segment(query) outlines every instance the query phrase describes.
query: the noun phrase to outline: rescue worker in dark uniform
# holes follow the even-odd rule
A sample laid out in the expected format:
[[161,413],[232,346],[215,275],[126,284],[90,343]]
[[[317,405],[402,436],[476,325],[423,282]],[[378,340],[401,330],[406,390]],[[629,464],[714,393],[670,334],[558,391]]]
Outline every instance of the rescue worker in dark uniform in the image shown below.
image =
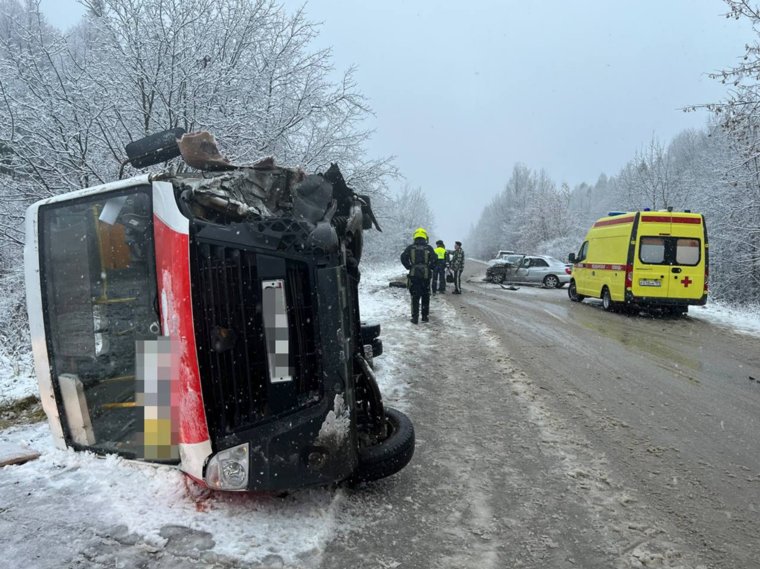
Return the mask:
[[407,281],[411,297],[411,322],[417,325],[420,314],[420,303],[421,305],[421,317],[423,322],[428,322],[430,297],[430,283],[434,268],[437,262],[437,255],[428,242],[427,232],[423,228],[419,228],[413,233],[414,242],[403,251],[400,258],[403,265],[409,271]]
[[436,242],[437,247],[434,250],[436,254],[436,261],[435,270],[433,274],[432,289],[432,293],[435,294],[436,292],[445,293],[446,284],[445,277],[446,269],[449,263],[449,253],[445,248],[444,243],[441,239]]
[[461,277],[465,262],[465,255],[460,241],[455,241],[455,248],[452,255],[450,265],[453,272],[454,280],[454,294],[461,294]]

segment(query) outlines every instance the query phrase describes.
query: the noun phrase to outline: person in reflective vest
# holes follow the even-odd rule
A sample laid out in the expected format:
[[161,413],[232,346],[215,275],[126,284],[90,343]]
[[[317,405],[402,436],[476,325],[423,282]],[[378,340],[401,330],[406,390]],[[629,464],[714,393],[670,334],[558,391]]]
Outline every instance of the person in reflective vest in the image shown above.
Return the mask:
[[436,261],[432,284],[432,293],[435,294],[436,292],[445,293],[446,284],[445,277],[445,272],[449,262],[449,253],[445,248],[444,243],[441,239],[436,242],[437,247],[434,249],[436,256]]
[[454,294],[461,294],[461,274],[462,274],[465,262],[465,255],[460,241],[456,241],[454,250],[451,259],[450,266],[453,272],[454,280]]
[[414,242],[403,251],[400,258],[403,265],[408,271],[407,285],[411,295],[411,322],[417,325],[420,314],[420,304],[422,321],[427,322],[429,318],[430,284],[433,271],[437,263],[437,255],[428,242],[427,232],[422,228],[418,228],[413,235]]

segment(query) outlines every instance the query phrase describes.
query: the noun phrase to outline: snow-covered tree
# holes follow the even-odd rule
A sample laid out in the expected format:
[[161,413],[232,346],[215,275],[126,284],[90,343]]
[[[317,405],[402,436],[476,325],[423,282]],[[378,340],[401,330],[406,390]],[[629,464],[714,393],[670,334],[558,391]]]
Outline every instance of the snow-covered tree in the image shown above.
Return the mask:
[[411,188],[407,186],[396,196],[382,196],[372,203],[382,229],[382,233],[368,232],[367,240],[366,258],[372,261],[385,261],[396,262],[404,248],[411,242],[414,231],[419,227],[425,228],[432,240],[435,233],[434,224],[434,216],[426,195],[421,188]]
[[381,191],[387,175],[396,172],[388,159],[368,159],[363,146],[370,133],[361,123],[371,111],[356,86],[351,68],[334,82],[330,51],[310,49],[318,28],[300,10],[291,15],[272,0],[84,0],[90,11],[78,27],[66,36],[47,25],[36,1],[0,0],[0,174],[13,179],[1,189],[0,202],[7,211],[0,232],[8,240],[20,241],[19,222],[25,204],[39,198],[114,179],[122,173],[126,143],[157,131],[177,127],[213,131],[225,154],[237,163],[248,163],[264,155],[272,155],[282,164],[299,165],[310,171],[325,171],[333,161],[339,163],[349,184],[362,194]]
[[663,209],[677,205],[681,198],[678,194],[679,185],[673,181],[673,171],[670,154],[654,136],[646,147],[636,152],[635,156],[622,170],[617,179],[618,187],[624,191],[624,207],[631,210],[642,209],[646,207],[653,209]]
[[[758,221],[760,213],[760,42],[756,39],[745,46],[745,53],[738,63],[710,75],[729,88],[725,100],[701,106],[712,110],[725,136],[724,162],[722,168],[726,185],[721,186],[724,207],[728,206],[723,214],[717,212],[717,218],[726,223],[718,226],[722,231],[718,236],[733,244],[730,253],[737,261],[735,268],[741,276],[736,280],[726,273],[727,281],[711,279],[720,283],[733,283],[723,290],[735,298],[745,299],[750,296],[757,300],[757,293],[746,292],[745,287],[756,291],[760,281],[760,225]],[[725,0],[729,10],[726,17],[748,22],[756,34],[760,34],[760,6],[748,0]]]
[[710,240],[710,280],[714,297],[741,303],[755,303],[759,300],[760,280],[760,205],[757,185],[750,176],[737,176],[737,171],[745,167],[732,142],[721,128],[714,126],[694,140],[694,150],[689,171],[693,173],[693,182],[697,191],[694,201],[697,209],[706,215]]
[[542,244],[567,233],[572,223],[568,208],[570,196],[569,187],[564,183],[559,190],[545,171],[534,172],[522,164],[516,164],[513,169],[512,174],[503,191],[496,196],[483,211],[479,220],[468,237],[471,254],[481,258],[492,258],[498,250],[509,249],[529,253],[542,253]]

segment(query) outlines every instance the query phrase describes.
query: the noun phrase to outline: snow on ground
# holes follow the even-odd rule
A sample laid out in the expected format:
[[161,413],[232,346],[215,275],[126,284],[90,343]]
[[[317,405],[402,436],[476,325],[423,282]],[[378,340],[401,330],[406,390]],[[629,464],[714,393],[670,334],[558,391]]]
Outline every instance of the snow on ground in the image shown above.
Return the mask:
[[[99,528],[100,534],[127,533],[136,535],[148,547],[162,548],[167,542],[165,526],[183,526],[210,534],[215,545],[205,554],[246,563],[267,562],[279,566],[317,567],[324,547],[336,532],[337,523],[343,530],[359,526],[363,521],[341,514],[344,490],[320,488],[298,491],[283,497],[210,492],[194,484],[174,468],[137,463],[112,456],[104,458],[92,454],[54,448],[48,425],[43,423],[0,431],[0,441],[28,446],[42,453],[39,459],[25,464],[0,468],[0,510],[6,523],[15,519],[23,527],[33,518],[34,527],[59,548],[52,553],[56,558],[45,560],[44,553],[28,535],[13,536],[4,531],[3,550],[9,559],[36,558],[39,566],[56,566],[64,553],[73,559],[85,546],[86,528]],[[399,276],[398,268],[389,267],[376,270],[364,269],[367,275],[361,286],[363,320],[381,323],[385,352],[375,363],[375,371],[386,401],[393,406],[404,409],[406,385],[401,358],[395,354],[403,337],[400,332],[401,324],[408,324],[408,294],[406,290],[388,288],[388,281]],[[38,391],[30,374],[18,374],[9,361],[0,361],[0,394],[12,400]]]
[[[347,496],[343,490],[322,488],[297,491],[283,497],[209,492],[194,484],[173,468],[140,464],[112,456],[104,458],[54,448],[47,422],[0,431],[0,442],[24,444],[42,453],[40,458],[27,464],[0,468],[0,528],[31,527],[57,545],[45,561],[46,550],[22,532],[3,531],[2,546],[8,558],[17,559],[37,555],[38,566],[56,567],[65,552],[72,559],[84,548],[82,534],[93,531],[107,534],[115,529],[135,535],[145,544],[160,549],[167,543],[166,526],[182,526],[210,534],[213,543],[206,545],[206,554],[245,563],[266,562],[281,566],[318,567],[324,548],[337,531],[361,527],[365,519],[348,513],[362,508],[345,508]],[[388,287],[388,281],[403,279],[403,268],[391,265],[379,267],[363,266],[361,293],[362,320],[381,323],[384,354],[375,361],[377,378],[387,403],[404,411],[409,380],[404,354],[422,344],[435,344],[435,334],[421,326],[416,345],[409,347],[409,295],[405,289]],[[735,311],[717,304],[691,310],[689,315],[746,332],[760,334],[760,313]],[[0,400],[18,398],[38,391],[28,369],[28,362],[12,362],[0,359]],[[456,312],[445,308],[436,314],[444,321],[457,319]]]
[[29,348],[29,336],[22,315],[25,311],[24,298],[24,276],[23,267],[18,267],[0,275],[0,289],[3,293],[0,297],[0,404],[38,394],[31,352]]
[[714,324],[734,330],[736,332],[756,336],[760,336],[760,305],[752,307],[740,309],[736,309],[720,302],[710,301],[708,298],[708,304],[703,307],[691,307],[689,310],[690,317],[708,321]]
[[[269,496],[211,493],[195,485],[174,468],[136,463],[113,456],[101,458],[91,454],[53,448],[47,422],[3,433],[2,440],[25,444],[41,452],[41,458],[24,465],[5,467],[0,478],[0,503],[6,519],[17,516],[22,523],[28,514],[35,518],[41,532],[64,549],[71,543],[70,556],[78,554],[77,534],[87,527],[101,528],[102,533],[121,526],[147,544],[160,548],[167,542],[160,532],[167,525],[182,526],[209,533],[214,541],[213,552],[217,555],[246,562],[257,562],[269,556],[278,556],[284,563],[308,566],[317,561],[322,547],[333,532],[335,513],[343,493],[321,489],[301,491],[283,498]],[[8,545],[6,534],[3,549],[9,558],[23,559],[28,536]]]
[[31,353],[20,354],[14,358],[4,353],[0,353],[0,404],[6,403],[27,397],[33,395],[39,396],[39,392],[33,368]]
[[362,321],[381,324],[381,338],[383,342],[383,355],[376,360],[377,379],[385,402],[401,410],[406,408],[405,395],[408,382],[405,376],[405,365],[403,355],[404,342],[407,338],[410,312],[410,298],[407,289],[389,287],[389,281],[406,280],[404,268],[400,265],[362,266],[362,275],[360,283],[360,308]]

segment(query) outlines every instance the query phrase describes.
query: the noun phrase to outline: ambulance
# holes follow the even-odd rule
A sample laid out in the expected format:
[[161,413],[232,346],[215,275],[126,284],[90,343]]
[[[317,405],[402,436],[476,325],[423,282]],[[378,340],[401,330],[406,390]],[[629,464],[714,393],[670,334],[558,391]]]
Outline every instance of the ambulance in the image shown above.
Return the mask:
[[689,305],[705,305],[708,293],[708,241],[704,216],[690,211],[675,212],[670,209],[661,211],[611,212],[593,224],[577,254],[571,253],[568,257],[573,266],[568,292],[570,300],[580,302],[585,298],[601,298],[604,310],[611,311],[626,309],[659,309],[675,315],[687,313]]

